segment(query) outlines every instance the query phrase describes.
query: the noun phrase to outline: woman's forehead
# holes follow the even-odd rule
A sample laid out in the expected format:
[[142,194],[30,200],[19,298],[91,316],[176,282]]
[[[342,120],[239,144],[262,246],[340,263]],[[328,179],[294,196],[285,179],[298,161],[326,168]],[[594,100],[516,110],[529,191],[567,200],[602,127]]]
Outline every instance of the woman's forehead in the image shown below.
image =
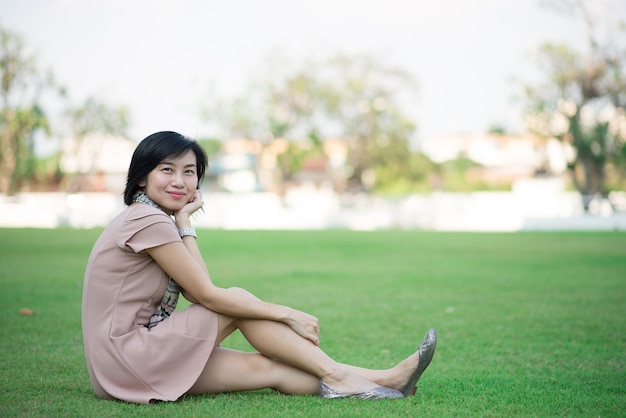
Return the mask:
[[192,165],[196,165],[197,161],[195,153],[190,149],[180,155],[176,156],[171,155],[164,158],[159,164],[179,164]]

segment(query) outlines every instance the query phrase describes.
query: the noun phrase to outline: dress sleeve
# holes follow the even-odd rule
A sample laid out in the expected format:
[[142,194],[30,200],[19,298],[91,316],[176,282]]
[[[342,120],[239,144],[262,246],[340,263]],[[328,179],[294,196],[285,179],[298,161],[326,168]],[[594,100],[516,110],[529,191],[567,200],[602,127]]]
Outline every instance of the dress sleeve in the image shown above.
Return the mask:
[[174,242],[182,242],[175,224],[173,220],[163,212],[157,209],[144,205],[137,205],[137,211],[131,212],[125,222],[124,229],[121,240],[119,244],[127,248],[130,248],[133,252],[138,253],[146,249]]

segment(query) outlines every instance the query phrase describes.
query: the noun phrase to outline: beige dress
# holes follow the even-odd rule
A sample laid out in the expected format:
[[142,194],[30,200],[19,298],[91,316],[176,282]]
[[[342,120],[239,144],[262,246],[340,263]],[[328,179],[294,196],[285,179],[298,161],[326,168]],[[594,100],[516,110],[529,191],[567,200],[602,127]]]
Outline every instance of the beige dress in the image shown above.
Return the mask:
[[84,348],[90,380],[97,395],[109,399],[113,398],[136,403],[149,403],[155,400],[172,401],[186,393],[199,377],[215,345],[218,318],[216,313],[196,304],[182,310],[178,309],[169,317],[150,329],[145,326],[156,311],[166,290],[169,277],[144,250],[150,248],[182,240],[173,221],[165,212],[144,204],[129,206],[107,226],[95,244],[86,267],[82,305],[82,321]]

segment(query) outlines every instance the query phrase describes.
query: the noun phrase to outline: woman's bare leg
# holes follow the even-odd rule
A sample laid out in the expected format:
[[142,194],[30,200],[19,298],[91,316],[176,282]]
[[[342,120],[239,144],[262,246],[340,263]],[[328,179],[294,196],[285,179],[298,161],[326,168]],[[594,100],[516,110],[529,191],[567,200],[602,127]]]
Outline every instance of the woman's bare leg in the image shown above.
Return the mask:
[[[285,394],[298,395],[316,394],[319,383],[319,378],[301,370],[265,356],[259,353],[244,352],[218,347],[211,356],[199,378],[189,392],[191,394],[222,393],[226,392],[249,391],[269,388]],[[344,365],[347,367],[380,385],[400,389],[406,380],[405,373],[398,373],[393,370],[373,370]],[[415,367],[413,364],[406,367]]]
[[214,350],[201,375],[189,392],[191,394],[218,393],[240,391],[246,391],[270,388],[286,394],[316,394],[319,382],[318,378],[308,373],[278,361],[270,359],[259,353],[248,353],[219,347]]
[[[286,325],[274,321],[254,320],[233,320],[232,318],[220,317],[220,322],[227,320],[233,321],[224,329],[229,335],[233,327],[238,328],[255,349],[265,358],[278,361],[283,367],[288,365],[307,375],[307,382],[310,382],[310,376],[315,377],[316,389],[320,379],[324,379],[326,383],[335,389],[347,393],[356,393],[369,390],[378,385],[398,389],[403,386],[417,365],[419,356],[415,353],[392,369],[382,370],[373,370],[346,365],[336,362],[317,346],[297,334]],[[311,393],[309,389],[294,388],[288,389],[275,383],[271,387],[286,393]],[[286,375],[279,372],[278,377]],[[285,383],[290,384],[288,379]]]
[[419,361],[419,355],[417,351],[393,367],[389,369],[374,370],[348,365],[343,365],[353,372],[359,374],[367,379],[372,381],[381,386],[399,390],[404,386],[411,373],[417,368]]
[[[320,379],[324,379],[325,383],[337,390],[346,393],[356,393],[369,390],[378,385],[399,389],[403,385],[417,365],[418,355],[414,354],[393,368],[386,370],[372,370],[341,364],[331,358],[317,346],[297,334],[287,325],[275,321],[242,319],[220,315],[217,341],[220,342],[238,328],[253,347],[261,353],[262,357],[232,355],[228,358],[234,362],[245,360],[249,363],[231,366],[249,372],[261,366],[275,368],[273,378],[288,376],[292,377],[292,373],[304,373],[306,384],[291,388],[289,380],[274,383],[270,386],[265,385],[263,378],[255,376],[252,382],[262,382],[261,386],[247,382],[247,389],[230,388],[225,385],[221,386],[224,391],[248,390],[273,387],[286,393],[311,393],[309,386],[313,375],[316,389]],[[205,370],[209,376],[206,380],[210,379],[211,370],[220,370],[213,366],[210,359]],[[237,381],[245,380],[245,374],[235,377],[233,385],[241,385]],[[252,298],[256,297],[241,289],[239,290]],[[277,362],[267,364],[264,359]]]
[[235,319],[221,316],[219,320],[233,321],[231,325],[239,329],[251,345],[262,354],[268,358],[277,360],[316,377],[318,381],[322,379],[330,386],[337,390],[347,393],[356,393],[369,390],[378,385],[348,368],[335,361],[310,341],[300,336],[285,324],[273,321],[261,320]]

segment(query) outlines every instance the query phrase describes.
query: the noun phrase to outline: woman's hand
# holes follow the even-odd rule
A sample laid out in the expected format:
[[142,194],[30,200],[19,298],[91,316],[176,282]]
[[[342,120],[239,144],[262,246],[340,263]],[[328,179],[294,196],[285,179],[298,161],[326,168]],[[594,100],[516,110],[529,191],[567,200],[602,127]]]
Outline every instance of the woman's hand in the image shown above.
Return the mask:
[[319,345],[319,330],[318,319],[311,315],[294,309],[290,309],[289,314],[285,321],[285,323],[289,326],[298,334],[302,337],[311,341],[316,345]]
[[193,213],[202,208],[204,203],[202,200],[202,196],[200,190],[195,190],[187,204],[175,213],[175,222],[179,228],[186,228],[191,227],[190,218]]

